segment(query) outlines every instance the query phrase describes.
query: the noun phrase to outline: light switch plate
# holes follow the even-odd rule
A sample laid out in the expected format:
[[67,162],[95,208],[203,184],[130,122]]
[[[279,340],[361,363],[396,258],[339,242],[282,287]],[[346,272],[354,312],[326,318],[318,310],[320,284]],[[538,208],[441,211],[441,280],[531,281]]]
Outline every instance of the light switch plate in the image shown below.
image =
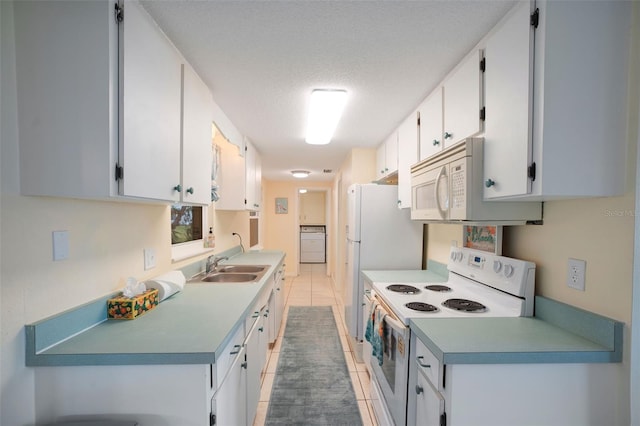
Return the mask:
[[156,264],[156,259],[155,250],[151,248],[145,248],[144,251],[144,269],[147,270],[155,268]]
[[53,260],[56,261],[68,259],[69,255],[69,240],[68,231],[53,231],[52,235],[53,249]]

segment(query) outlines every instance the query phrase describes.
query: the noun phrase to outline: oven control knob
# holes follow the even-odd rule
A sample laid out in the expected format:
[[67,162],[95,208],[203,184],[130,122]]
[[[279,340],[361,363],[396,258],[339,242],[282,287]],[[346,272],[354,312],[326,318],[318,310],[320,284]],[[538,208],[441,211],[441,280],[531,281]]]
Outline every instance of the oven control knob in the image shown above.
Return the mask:
[[495,260],[493,263],[493,269],[495,273],[499,273],[502,269],[502,262],[499,260]]
[[457,260],[456,259],[457,253],[453,251],[450,254],[450,259],[453,261]]
[[463,258],[463,253],[461,252],[457,252],[456,254],[456,258],[455,260],[459,262],[461,262]]
[[504,266],[504,276],[508,278],[509,278],[513,275],[514,271],[514,269],[512,265],[507,264],[505,265]]

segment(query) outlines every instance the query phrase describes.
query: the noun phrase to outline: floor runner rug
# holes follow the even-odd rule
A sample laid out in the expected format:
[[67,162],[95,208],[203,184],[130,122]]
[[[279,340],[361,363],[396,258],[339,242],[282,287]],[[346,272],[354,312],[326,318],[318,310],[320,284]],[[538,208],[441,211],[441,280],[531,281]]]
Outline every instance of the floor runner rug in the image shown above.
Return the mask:
[[360,414],[331,307],[327,306],[308,307],[292,306],[289,311],[266,418],[265,425],[362,425]]

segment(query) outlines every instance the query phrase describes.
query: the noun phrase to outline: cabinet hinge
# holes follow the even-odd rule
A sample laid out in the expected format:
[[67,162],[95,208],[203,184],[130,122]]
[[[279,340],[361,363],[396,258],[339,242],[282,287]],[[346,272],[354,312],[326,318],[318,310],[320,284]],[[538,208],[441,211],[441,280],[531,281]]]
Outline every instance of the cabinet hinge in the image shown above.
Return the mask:
[[534,12],[530,15],[530,25],[534,27],[534,29],[537,29],[538,28],[539,20],[539,8],[536,8]]
[[480,62],[480,70],[481,72],[485,72],[486,68],[486,58],[482,58]]
[[420,126],[421,120],[420,121],[420,117],[418,114],[417,121],[417,126]]
[[535,181],[536,177],[536,163],[534,162],[528,167],[527,172],[527,176],[533,181]]
[[119,4],[120,3],[116,3],[115,6],[115,16],[116,22],[120,23],[123,22],[124,16],[124,6]]
[[440,426],[446,426],[446,413],[442,413],[440,417]]
[[124,175],[123,169],[124,168],[117,163],[116,162],[115,169],[115,180],[117,181],[123,179],[123,173]]
[[210,415],[209,425],[212,426],[216,425],[216,415],[212,413]]
[[247,205],[247,199],[244,199],[244,204]]
[[484,107],[483,106],[480,110],[479,117],[481,121],[485,121],[486,112],[486,108]]

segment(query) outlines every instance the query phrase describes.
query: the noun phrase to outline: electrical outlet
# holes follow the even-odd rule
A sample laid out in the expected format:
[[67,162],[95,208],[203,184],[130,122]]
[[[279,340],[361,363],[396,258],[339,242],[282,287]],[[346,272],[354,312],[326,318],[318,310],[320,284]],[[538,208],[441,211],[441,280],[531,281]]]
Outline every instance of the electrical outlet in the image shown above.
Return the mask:
[[147,270],[155,268],[156,264],[156,259],[155,250],[151,248],[145,248],[144,251],[144,269]]
[[585,291],[585,283],[586,265],[586,261],[582,260],[569,258],[568,262],[567,279],[567,285],[572,288],[582,291]]
[[69,255],[69,238],[68,231],[53,231],[52,235],[53,247],[53,260],[56,261],[68,259]]

